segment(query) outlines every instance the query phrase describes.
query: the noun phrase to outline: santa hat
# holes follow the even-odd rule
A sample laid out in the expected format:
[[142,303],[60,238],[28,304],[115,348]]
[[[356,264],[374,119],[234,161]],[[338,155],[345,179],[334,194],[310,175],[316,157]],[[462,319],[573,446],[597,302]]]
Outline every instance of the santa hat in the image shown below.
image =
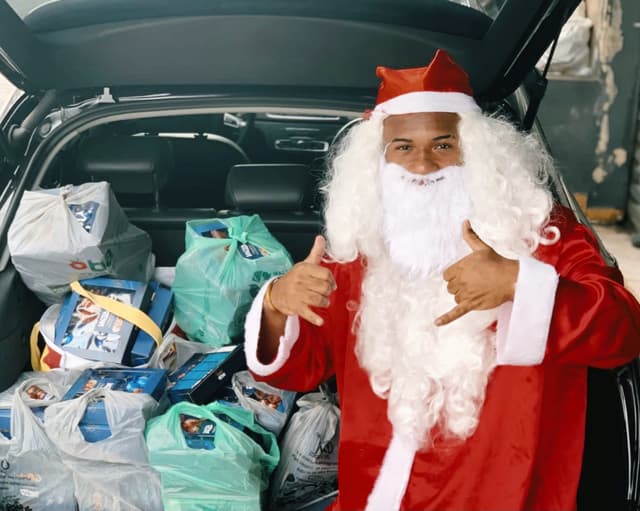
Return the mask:
[[380,66],[376,67],[376,74],[382,81],[379,88],[376,105],[371,115],[384,117],[391,115],[426,112],[479,112],[480,108],[475,101],[467,73],[456,63],[446,51],[438,49],[433,59],[426,67],[402,69],[393,69]]

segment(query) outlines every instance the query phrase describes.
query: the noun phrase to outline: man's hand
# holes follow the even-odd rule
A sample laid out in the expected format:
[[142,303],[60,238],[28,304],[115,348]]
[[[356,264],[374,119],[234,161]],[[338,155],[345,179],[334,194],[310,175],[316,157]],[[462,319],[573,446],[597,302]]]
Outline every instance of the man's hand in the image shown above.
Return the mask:
[[478,237],[472,229],[469,221],[465,220],[463,224],[463,238],[473,252],[445,270],[443,277],[448,284],[448,292],[455,296],[457,306],[445,314],[436,319],[435,324],[439,326],[445,325],[459,318],[470,311],[491,309],[513,299],[515,291],[515,286],[519,270],[519,261],[504,258],[498,254]]
[[329,306],[329,297],[336,288],[336,284],[331,271],[319,265],[325,250],[325,239],[321,236],[317,236],[310,252],[305,260],[293,266],[291,270],[272,284],[271,295],[271,303],[276,310],[286,315],[297,315],[318,326],[322,325],[323,321],[321,317],[310,309],[311,306],[325,308]]

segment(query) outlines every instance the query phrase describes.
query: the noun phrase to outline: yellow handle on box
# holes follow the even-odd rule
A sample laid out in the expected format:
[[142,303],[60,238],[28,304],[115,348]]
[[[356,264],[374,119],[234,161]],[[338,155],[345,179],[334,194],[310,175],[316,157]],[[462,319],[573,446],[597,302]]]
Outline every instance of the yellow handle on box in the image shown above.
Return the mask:
[[144,312],[136,308],[108,297],[92,293],[83,287],[77,280],[70,284],[71,289],[79,295],[88,299],[105,310],[131,323],[151,336],[158,346],[162,343],[163,334],[161,330],[155,322]]

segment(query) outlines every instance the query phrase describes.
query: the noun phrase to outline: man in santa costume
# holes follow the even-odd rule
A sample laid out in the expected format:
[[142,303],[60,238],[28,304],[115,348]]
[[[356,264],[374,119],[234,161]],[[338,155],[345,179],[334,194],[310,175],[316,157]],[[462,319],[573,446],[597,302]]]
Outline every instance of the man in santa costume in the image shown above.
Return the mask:
[[342,413],[339,454],[339,496],[333,509],[378,511],[409,510],[574,510],[581,467],[585,423],[587,367],[613,368],[632,360],[640,352],[640,305],[623,286],[619,271],[604,264],[593,236],[567,209],[555,204],[546,184],[553,161],[535,136],[520,133],[508,122],[481,114],[464,71],[441,49],[426,68],[400,69],[377,68],[381,82],[375,110],[346,136],[333,158],[326,186],[326,239],[318,237],[306,260],[295,265],[287,274],[266,284],[256,298],[246,321],[246,351],[249,367],[257,378],[284,389],[308,392],[335,374]]

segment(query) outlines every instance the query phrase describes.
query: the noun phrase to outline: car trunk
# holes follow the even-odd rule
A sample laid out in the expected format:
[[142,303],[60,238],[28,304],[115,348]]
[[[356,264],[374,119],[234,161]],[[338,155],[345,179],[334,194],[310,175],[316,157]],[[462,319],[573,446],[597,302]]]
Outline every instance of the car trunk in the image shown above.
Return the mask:
[[[377,82],[373,69],[380,64],[394,67],[423,66],[437,47],[444,47],[469,70],[479,100],[488,111],[511,112],[516,122],[522,122],[528,98],[510,96],[526,76],[533,84],[528,90],[534,97],[545,89],[531,69],[577,2],[532,2],[525,0],[507,2],[496,20],[476,11],[438,1],[406,2],[407,11],[389,8],[389,2],[357,3],[335,18],[345,5],[335,2],[308,4],[293,12],[291,2],[273,2],[268,7],[256,2],[190,2],[186,4],[141,2],[134,8],[127,2],[76,2],[61,0],[34,11],[24,22],[0,0],[0,65],[2,71],[33,98],[42,98],[46,91],[55,91],[50,109],[100,95],[104,99],[59,124],[49,135],[36,137],[15,181],[18,194],[25,189],[91,181],[91,167],[98,159],[81,162],[87,139],[137,135],[136,130],[114,129],[117,123],[166,117],[162,132],[184,133],[179,118],[235,112],[263,115],[268,113],[341,118],[344,124],[372,104]],[[214,186],[217,199],[190,205],[189,199],[169,207],[151,193],[131,197],[125,190],[117,193],[131,221],[149,233],[160,265],[173,266],[184,249],[184,224],[187,219],[225,217],[240,213],[260,213],[275,236],[300,260],[314,235],[322,229],[319,203],[311,200],[304,212],[237,211]],[[601,495],[616,495],[622,505],[627,481],[635,478],[619,462],[627,446],[623,441],[625,422],[619,406],[610,399],[620,389],[616,375],[609,372],[591,372],[589,423],[596,426],[587,432],[586,460],[590,463],[581,488],[580,509],[615,508],[610,497],[603,505]],[[0,388],[8,387],[28,364],[28,332],[43,310],[9,263],[0,274],[0,316],[8,326],[0,338]],[[294,163],[310,166],[315,192],[323,177],[324,159],[290,160],[291,152],[252,161],[259,164]],[[186,148],[182,154],[200,154],[189,165],[205,167],[206,150]],[[171,201],[189,194],[169,185],[159,199]],[[558,176],[554,184],[557,196],[567,205],[569,200]],[[432,21],[444,14],[452,21],[442,26]],[[8,223],[1,222],[0,231],[4,240]],[[194,179],[189,186],[197,189],[203,182]],[[150,94],[170,94],[163,100]],[[3,205],[15,209],[18,200]],[[195,127],[193,133],[205,133],[203,128]],[[606,453],[608,462],[597,467]],[[159,137],[160,129],[149,135]]]

